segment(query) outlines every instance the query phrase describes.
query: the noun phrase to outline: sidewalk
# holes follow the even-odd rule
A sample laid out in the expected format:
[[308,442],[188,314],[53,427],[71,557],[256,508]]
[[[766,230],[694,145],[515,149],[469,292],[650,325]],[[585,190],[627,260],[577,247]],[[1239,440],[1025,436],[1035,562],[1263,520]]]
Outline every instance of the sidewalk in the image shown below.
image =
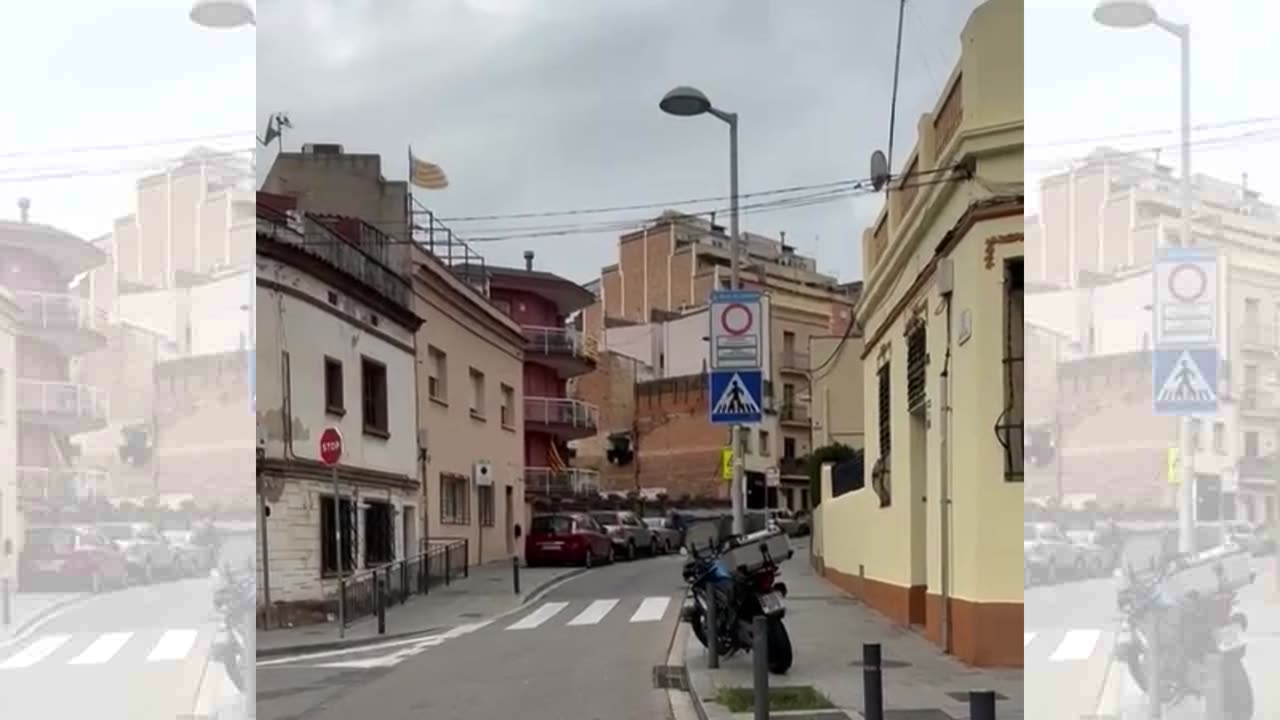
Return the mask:
[[269,657],[302,652],[335,649],[373,643],[399,636],[413,635],[475,622],[510,612],[537,598],[553,583],[585,571],[579,567],[520,567],[520,595],[514,593],[511,562],[505,560],[471,568],[468,577],[457,577],[447,586],[436,586],[427,596],[414,595],[405,604],[388,607],[386,614],[386,635],[378,635],[376,617],[366,617],[352,623],[340,639],[336,622],[258,632],[258,657]]
[[[795,557],[780,568],[789,593],[786,621],[795,654],[794,667],[784,676],[770,676],[771,687],[812,685],[850,718],[863,718],[862,643],[874,642],[882,645],[884,708],[888,710],[943,711],[935,720],[962,720],[968,717],[968,690],[993,690],[997,692],[997,719],[1021,718],[1023,714],[1023,671],[1019,669],[974,669],[942,653],[937,647],[915,633],[898,626],[846,596],[817,575],[808,564],[808,545],[797,544]],[[685,661],[695,702],[703,707],[699,715],[708,720],[751,717],[750,713],[734,714],[713,701],[720,687],[752,687],[751,655],[747,654],[722,659],[718,670],[708,670],[706,651],[691,633],[687,633]],[[933,716],[919,712],[919,720],[934,720]]]
[[10,621],[7,626],[0,622],[0,644],[7,642],[28,629],[35,623],[60,609],[85,597],[84,593],[17,593],[10,595]]

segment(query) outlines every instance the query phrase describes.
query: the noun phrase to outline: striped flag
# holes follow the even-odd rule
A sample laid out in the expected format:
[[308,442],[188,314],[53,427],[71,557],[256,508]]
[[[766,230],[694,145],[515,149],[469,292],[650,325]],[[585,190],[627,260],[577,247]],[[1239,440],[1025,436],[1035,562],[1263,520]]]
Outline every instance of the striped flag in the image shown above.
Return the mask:
[[567,469],[567,465],[562,458],[559,451],[558,444],[553,441],[549,447],[548,456],[548,465],[550,470],[554,473],[559,473],[563,472]]
[[426,189],[438,190],[448,188],[448,180],[443,170],[437,165],[419,159],[410,151],[409,155],[410,163],[410,180],[413,185]]

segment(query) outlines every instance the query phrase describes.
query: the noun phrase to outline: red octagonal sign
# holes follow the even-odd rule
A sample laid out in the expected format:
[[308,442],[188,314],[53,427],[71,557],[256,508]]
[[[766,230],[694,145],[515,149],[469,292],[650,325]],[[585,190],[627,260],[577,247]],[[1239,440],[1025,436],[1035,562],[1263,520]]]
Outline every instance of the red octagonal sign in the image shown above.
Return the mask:
[[329,466],[337,465],[341,458],[343,447],[343,441],[340,432],[335,427],[328,427],[321,433],[319,444],[320,458],[323,463]]

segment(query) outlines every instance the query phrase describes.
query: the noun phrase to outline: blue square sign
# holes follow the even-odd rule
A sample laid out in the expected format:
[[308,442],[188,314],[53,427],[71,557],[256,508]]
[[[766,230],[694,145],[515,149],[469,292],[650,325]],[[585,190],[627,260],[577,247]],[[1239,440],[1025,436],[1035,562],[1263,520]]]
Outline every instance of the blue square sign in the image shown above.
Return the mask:
[[710,372],[709,411],[712,424],[756,424],[762,421],[762,399],[763,379],[761,370],[720,370]]
[[1214,413],[1218,410],[1217,380],[1218,355],[1215,349],[1169,349],[1162,348],[1156,350],[1153,357],[1153,401],[1155,413],[1162,415],[1180,415]]

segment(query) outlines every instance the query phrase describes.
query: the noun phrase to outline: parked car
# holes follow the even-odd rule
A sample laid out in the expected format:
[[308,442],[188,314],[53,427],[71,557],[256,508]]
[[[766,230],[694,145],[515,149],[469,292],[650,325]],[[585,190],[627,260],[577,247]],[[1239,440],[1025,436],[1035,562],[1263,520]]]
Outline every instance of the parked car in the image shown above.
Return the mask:
[[682,533],[676,527],[672,517],[648,517],[643,520],[651,531],[653,546],[661,553],[669,553],[677,551],[682,545]]
[[126,557],[112,542],[91,528],[85,527],[34,526],[27,529],[24,547],[20,557],[20,574],[29,589],[78,589],[96,593],[111,588],[119,588],[128,585],[129,575]]
[[1078,577],[1100,578],[1109,576],[1116,566],[1117,562],[1115,549],[1102,544],[1098,532],[1087,531],[1069,531],[1067,535],[1069,540],[1074,544],[1077,551],[1077,556],[1074,569]]
[[598,562],[611,563],[615,557],[614,545],[603,528],[591,516],[584,513],[557,513],[535,516],[530,523],[530,529],[526,536],[525,551],[526,564],[531,567],[554,564],[574,564],[590,567]]
[[1054,523],[1024,523],[1024,564],[1028,569],[1034,571],[1027,579],[1032,582],[1041,581],[1052,584],[1061,581],[1064,577],[1073,572],[1083,573],[1084,569],[1082,553]]
[[780,529],[789,536],[796,537],[798,525],[796,521],[795,516],[789,509],[774,509],[768,511],[769,520],[769,524]]
[[163,534],[175,554],[175,572],[184,577],[192,577],[203,576],[216,567],[216,551],[213,545],[203,541],[199,533],[192,531],[167,531]]
[[1228,534],[1230,541],[1256,556],[1263,556],[1275,551],[1275,540],[1270,530],[1264,526],[1256,526],[1246,523],[1234,523],[1228,527]]
[[795,513],[796,535],[801,537],[811,535],[812,531],[812,516],[809,510],[802,510]]
[[178,569],[175,551],[155,526],[148,523],[107,523],[98,526],[99,531],[118,546],[124,554],[132,576],[146,583],[151,583],[161,576],[173,577]]
[[613,543],[615,551],[630,560],[634,560],[642,550],[653,556],[656,550],[651,531],[632,511],[598,511],[591,514],[593,519],[602,526]]

